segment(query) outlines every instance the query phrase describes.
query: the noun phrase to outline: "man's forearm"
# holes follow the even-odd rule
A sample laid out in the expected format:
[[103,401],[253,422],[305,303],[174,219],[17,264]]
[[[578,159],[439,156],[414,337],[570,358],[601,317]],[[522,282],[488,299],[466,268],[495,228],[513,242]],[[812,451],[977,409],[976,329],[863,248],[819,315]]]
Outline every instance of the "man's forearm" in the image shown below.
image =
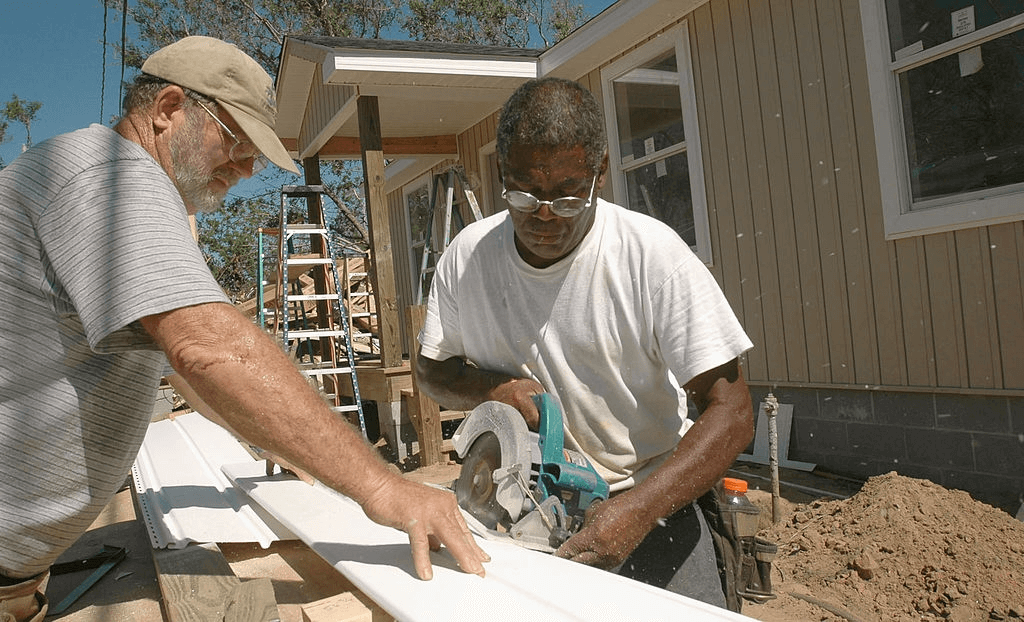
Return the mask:
[[143,319],[143,324],[167,354],[172,365],[188,384],[236,433],[252,443],[285,458],[326,484],[362,503],[388,475],[383,463],[357,430],[332,412],[280,349],[266,334],[227,305],[199,305]]
[[649,510],[652,519],[667,517],[702,495],[717,482],[749,443],[753,435],[753,418],[748,387],[743,379],[737,360],[695,378],[687,386],[688,392],[701,410],[700,416],[679,442],[670,457],[632,491],[642,505]]
[[652,521],[670,516],[711,489],[733,463],[736,457],[750,441],[743,432],[743,426],[732,416],[717,416],[712,412],[705,412],[681,440],[670,457],[642,482],[631,491],[646,518]]
[[419,388],[435,401],[449,408],[459,410],[469,410],[490,399],[495,388],[503,384],[518,380],[510,375],[480,369],[467,364],[463,358],[453,357],[441,362],[419,355],[416,362],[417,379]]

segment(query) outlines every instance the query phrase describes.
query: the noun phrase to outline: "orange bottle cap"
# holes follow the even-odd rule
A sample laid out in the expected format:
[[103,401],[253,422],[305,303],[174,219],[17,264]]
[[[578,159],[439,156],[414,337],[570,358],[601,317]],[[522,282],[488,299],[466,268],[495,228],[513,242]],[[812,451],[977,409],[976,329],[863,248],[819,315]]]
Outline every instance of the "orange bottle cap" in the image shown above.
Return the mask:
[[745,494],[748,489],[748,483],[742,479],[725,477],[722,481],[723,482],[723,486],[726,490],[738,493]]

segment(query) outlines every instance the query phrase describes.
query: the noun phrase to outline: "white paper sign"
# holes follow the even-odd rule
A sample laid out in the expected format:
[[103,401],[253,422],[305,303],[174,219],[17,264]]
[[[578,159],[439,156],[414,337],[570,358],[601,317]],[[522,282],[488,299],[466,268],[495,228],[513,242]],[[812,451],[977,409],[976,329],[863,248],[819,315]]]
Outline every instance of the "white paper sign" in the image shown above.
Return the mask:
[[975,46],[958,54],[959,67],[961,77],[972,75],[980,71],[984,65],[981,48],[980,46]]
[[667,165],[665,160],[659,160],[655,163],[656,167],[656,174],[659,178],[667,175]]
[[974,5],[955,11],[951,13],[952,35],[955,38],[975,31],[975,18]]
[[645,139],[644,142],[645,155],[649,155],[655,151],[655,141],[653,136]]

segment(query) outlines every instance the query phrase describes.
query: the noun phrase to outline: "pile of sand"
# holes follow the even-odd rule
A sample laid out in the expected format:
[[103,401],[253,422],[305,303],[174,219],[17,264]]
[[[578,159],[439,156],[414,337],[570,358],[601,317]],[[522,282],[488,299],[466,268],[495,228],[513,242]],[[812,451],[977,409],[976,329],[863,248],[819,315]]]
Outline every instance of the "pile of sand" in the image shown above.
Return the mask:
[[810,620],[895,621],[952,620],[957,622],[1024,619],[1024,524],[1002,511],[972,499],[967,493],[946,489],[932,482],[890,474],[869,479],[860,492],[846,500],[820,500],[796,506],[785,519],[763,531],[761,536],[779,546],[771,580],[778,598],[762,605],[745,605],[743,613],[761,620]]

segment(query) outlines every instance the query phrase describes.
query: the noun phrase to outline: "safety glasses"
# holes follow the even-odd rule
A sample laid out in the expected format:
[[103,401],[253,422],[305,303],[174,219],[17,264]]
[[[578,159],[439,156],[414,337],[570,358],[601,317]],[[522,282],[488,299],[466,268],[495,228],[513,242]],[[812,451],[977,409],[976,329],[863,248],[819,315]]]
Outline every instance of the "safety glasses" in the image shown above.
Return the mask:
[[588,197],[584,198],[573,196],[558,198],[551,201],[544,201],[538,199],[530,193],[513,190],[508,190],[503,186],[501,195],[513,209],[525,213],[532,213],[537,211],[543,203],[548,205],[551,212],[560,217],[574,217],[592,204],[596,181],[596,174],[592,180]]
[[243,165],[248,160],[252,159],[252,174],[255,175],[264,169],[268,164],[268,160],[262,154],[255,144],[249,141],[243,141],[238,138],[226,124],[221,120],[205,105],[201,101],[195,100],[198,105],[204,109],[227,134],[234,142],[229,151],[229,158],[232,163]]

